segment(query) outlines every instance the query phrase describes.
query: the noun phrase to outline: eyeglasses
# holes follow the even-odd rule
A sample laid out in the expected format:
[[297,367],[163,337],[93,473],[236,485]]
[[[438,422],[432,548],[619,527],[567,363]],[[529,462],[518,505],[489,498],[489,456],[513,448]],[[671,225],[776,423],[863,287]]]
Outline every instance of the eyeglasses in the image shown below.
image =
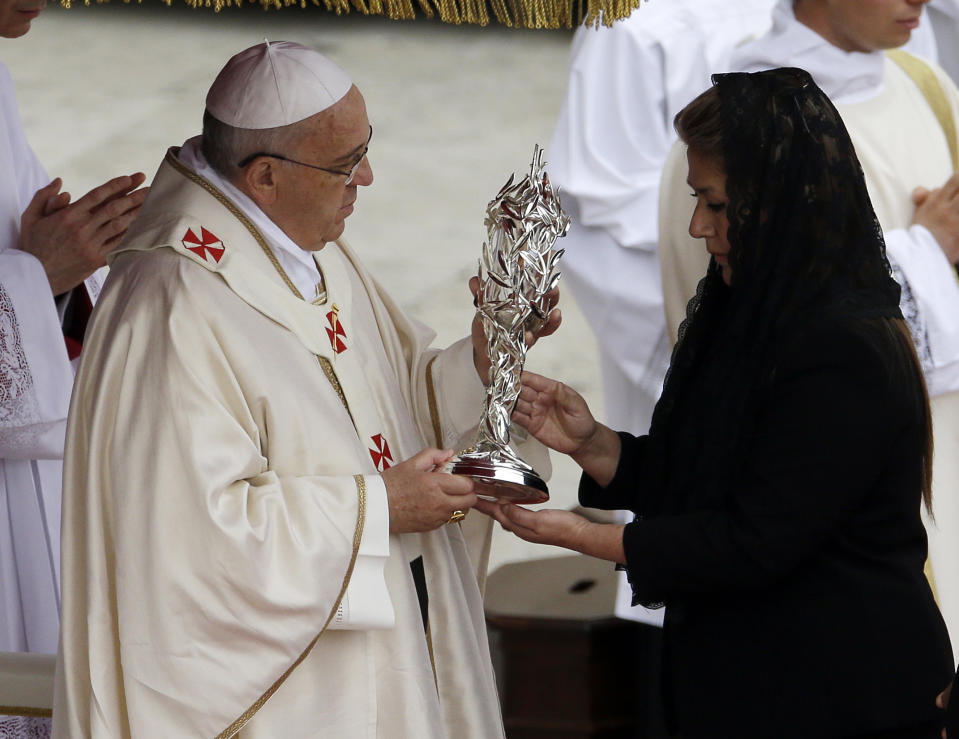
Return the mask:
[[295,160],[282,155],[266,152],[259,152],[249,155],[239,162],[237,166],[241,168],[245,167],[258,157],[269,157],[333,174],[346,176],[346,180],[344,184],[348,185],[352,183],[360,166],[367,155],[372,137],[372,125],[370,125],[370,130],[366,146],[363,151],[347,171],[322,167]]

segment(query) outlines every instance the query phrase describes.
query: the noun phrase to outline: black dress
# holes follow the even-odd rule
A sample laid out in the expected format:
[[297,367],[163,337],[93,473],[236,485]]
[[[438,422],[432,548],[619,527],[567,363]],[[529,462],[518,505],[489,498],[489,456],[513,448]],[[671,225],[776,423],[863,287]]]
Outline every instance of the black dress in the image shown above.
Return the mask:
[[[623,434],[623,452],[615,478],[604,490],[584,475],[579,498],[584,506],[633,509],[641,517],[624,530],[627,571],[638,602],[665,602],[664,653],[667,708],[672,710],[684,739],[735,737],[850,737],[940,721],[934,699],[952,675],[950,640],[924,575],[926,539],[921,517],[920,411],[915,404],[915,387],[902,387],[903,368],[890,366],[890,350],[860,322],[826,311],[779,343],[770,377],[757,394],[745,460],[725,460],[737,473],[730,491],[723,498],[705,495],[692,481],[708,479],[710,470],[695,470],[702,433],[691,433],[696,414],[676,408],[685,423],[671,424],[664,445]],[[653,453],[666,453],[665,475],[650,479]],[[646,502],[660,501],[651,512]]]

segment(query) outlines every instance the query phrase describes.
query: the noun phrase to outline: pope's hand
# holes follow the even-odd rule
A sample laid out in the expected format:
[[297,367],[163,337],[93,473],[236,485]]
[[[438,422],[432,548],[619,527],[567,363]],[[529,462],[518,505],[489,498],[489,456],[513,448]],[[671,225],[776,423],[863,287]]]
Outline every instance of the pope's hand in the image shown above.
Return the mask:
[[149,188],[136,189],[145,181],[145,174],[137,174],[115,178],[92,190],[71,204],[69,193],[60,192],[61,182],[59,177],[36,193],[21,217],[20,249],[37,257],[45,270],[55,296],[75,287],[106,262],[106,256],[115,248],[138,213]]
[[477,498],[473,491],[473,481],[470,477],[445,473],[440,468],[453,456],[453,451],[427,448],[409,459],[386,470],[382,473],[388,496],[391,534],[434,530],[447,523],[454,511],[466,512],[476,504]]
[[959,265],[959,173],[951,176],[942,187],[931,190],[924,188],[917,188],[911,195],[916,208],[912,223],[923,225],[934,237],[950,263]]

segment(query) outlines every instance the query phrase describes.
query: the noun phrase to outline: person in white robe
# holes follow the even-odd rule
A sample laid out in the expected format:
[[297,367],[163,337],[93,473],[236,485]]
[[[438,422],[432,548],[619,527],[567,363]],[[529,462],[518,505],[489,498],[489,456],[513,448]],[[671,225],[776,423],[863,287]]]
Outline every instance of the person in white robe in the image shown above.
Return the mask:
[[[933,490],[934,521],[927,520],[930,564],[940,606],[959,658],[959,455],[952,453],[959,441],[959,284],[954,266],[959,262],[959,176],[955,175],[956,128],[949,132],[948,119],[959,120],[959,91],[939,65],[926,61],[921,66],[939,87],[945,114],[942,120],[914,78],[884,51],[901,46],[920,22],[925,0],[874,0],[867,14],[857,0],[835,3],[813,0],[780,0],[775,9],[773,27],[766,36],[741,48],[730,61],[736,71],[754,71],[782,66],[804,67],[839,108],[861,161],[872,202],[884,234],[888,256],[903,289],[902,308],[913,334],[933,405],[935,454]],[[660,204],[660,245],[667,324],[674,342],[687,304],[706,268],[706,256],[694,248],[687,228],[692,207],[685,179],[685,151],[675,145],[665,167]]]
[[[55,693],[55,737],[367,737],[371,739],[494,739],[504,735],[486,634],[481,591],[493,522],[481,515],[464,516],[476,501],[471,480],[438,469],[466,441],[480,418],[488,365],[481,329],[443,351],[428,348],[433,333],[404,315],[340,236],[362,188],[374,181],[368,154],[372,133],[363,97],[343,70],[311,48],[276,41],[249,48],[230,59],[210,88],[202,135],[166,153],[141,214],[115,255],[89,330],[70,412],[64,486],[63,623]],[[542,446],[521,452],[538,469],[549,462]],[[555,331],[557,315],[540,335]]]
[[[60,192],[60,180],[51,182],[28,143],[19,114],[13,81],[7,68],[0,63],[0,263],[0,652],[56,653],[60,618],[59,566],[61,476],[65,427],[73,374],[62,322],[82,299],[83,281],[97,284],[94,274],[136,213],[145,192],[127,195],[144,180],[144,175],[122,178],[71,204],[68,194]],[[46,3],[0,0],[0,37],[11,39],[24,35]],[[31,735],[42,731],[33,718],[0,717],[0,736]],[[106,212],[90,212],[114,198],[117,218]],[[0,694],[0,705],[11,707]]]

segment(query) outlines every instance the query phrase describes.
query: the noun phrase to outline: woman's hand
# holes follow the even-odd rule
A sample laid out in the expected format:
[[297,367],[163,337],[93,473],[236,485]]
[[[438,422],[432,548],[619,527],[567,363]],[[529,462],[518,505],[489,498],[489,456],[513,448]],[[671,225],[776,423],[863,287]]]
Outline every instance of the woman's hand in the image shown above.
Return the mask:
[[594,523],[583,517],[568,510],[552,509],[531,510],[503,501],[489,501],[479,497],[474,508],[495,519],[507,530],[532,543],[555,545],[614,562],[625,563],[623,544],[623,525]]
[[[937,707],[943,710],[947,710],[950,702],[950,694],[954,683],[950,683],[941,694],[937,695],[936,703]],[[942,734],[943,739],[952,739],[947,736],[947,731],[943,729]]]
[[522,387],[511,418],[543,444],[556,451],[570,455],[577,464],[598,483],[605,487],[613,478],[618,466],[621,449],[620,436],[595,420],[582,396],[564,384],[530,372],[523,372]]
[[585,447],[596,433],[599,425],[593,417],[584,399],[575,391],[561,383],[530,372],[522,372],[522,387],[511,418],[543,444],[556,451],[574,456]]

